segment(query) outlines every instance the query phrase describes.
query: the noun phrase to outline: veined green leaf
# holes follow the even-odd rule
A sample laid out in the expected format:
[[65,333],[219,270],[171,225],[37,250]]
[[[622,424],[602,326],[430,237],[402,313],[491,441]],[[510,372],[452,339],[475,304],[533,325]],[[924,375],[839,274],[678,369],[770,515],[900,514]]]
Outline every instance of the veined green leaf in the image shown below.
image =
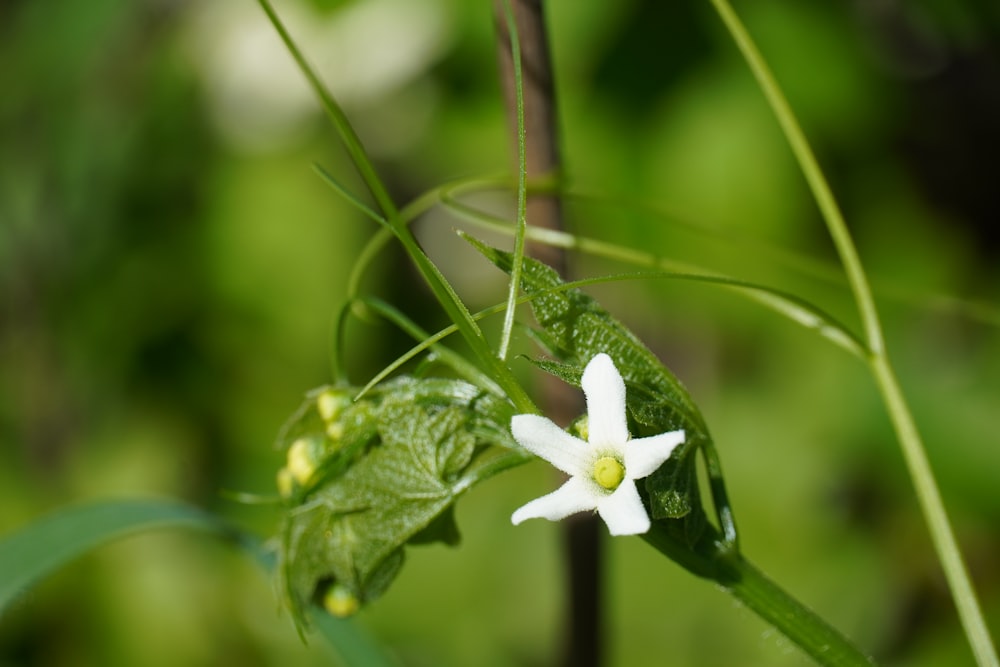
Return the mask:
[[[643,436],[681,429],[686,431],[686,441],[660,470],[646,478],[643,486],[649,500],[652,517],[658,520],[674,519],[670,529],[691,544],[700,538],[708,524],[697,487],[695,454],[702,445],[710,442],[710,435],[699,410],[682,384],[635,335],[591,298],[577,289],[556,289],[564,284],[553,269],[533,259],[525,258],[520,288],[528,295],[535,318],[541,328],[534,333],[540,343],[560,361],[536,360],[535,365],[569,383],[579,386],[584,367],[598,353],[606,353],[612,357],[625,382],[627,390],[627,409],[631,418],[633,432]],[[510,272],[512,264],[511,255],[466,237],[479,251],[502,270]],[[728,517],[731,513],[727,505],[724,509]]]
[[282,589],[296,622],[302,624],[305,610],[333,587],[352,600],[351,606],[330,611],[347,614],[378,597],[389,586],[404,562],[404,546],[439,540],[453,545],[459,538],[451,511],[457,498],[472,485],[501,470],[524,460],[508,430],[514,408],[509,402],[462,380],[404,377],[376,386],[361,399],[334,410],[329,407],[330,396],[351,396],[355,390],[323,388],[309,393],[305,403],[279,437],[279,446],[286,449],[290,458],[286,470],[297,475],[285,494],[290,506],[280,535],[279,574]]
[[[680,382],[635,335],[590,297],[576,289],[552,291],[563,283],[556,271],[541,262],[525,258],[521,287],[531,299],[531,308],[542,330],[536,336],[552,355],[581,370],[593,356],[604,351],[613,358],[629,389],[629,410],[640,425],[663,431],[683,428],[693,435],[708,436],[704,420],[687,391]],[[510,253],[489,247],[467,236],[467,240],[500,269],[508,273],[513,265]]]

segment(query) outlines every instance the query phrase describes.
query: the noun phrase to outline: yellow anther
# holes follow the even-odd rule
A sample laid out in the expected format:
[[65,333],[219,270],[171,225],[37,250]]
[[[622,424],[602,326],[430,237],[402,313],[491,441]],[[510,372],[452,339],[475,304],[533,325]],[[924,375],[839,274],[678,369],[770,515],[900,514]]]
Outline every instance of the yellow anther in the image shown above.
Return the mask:
[[602,487],[609,490],[613,490],[617,488],[623,480],[625,475],[625,470],[623,465],[614,457],[606,456],[597,460],[594,465],[593,475],[596,482]]

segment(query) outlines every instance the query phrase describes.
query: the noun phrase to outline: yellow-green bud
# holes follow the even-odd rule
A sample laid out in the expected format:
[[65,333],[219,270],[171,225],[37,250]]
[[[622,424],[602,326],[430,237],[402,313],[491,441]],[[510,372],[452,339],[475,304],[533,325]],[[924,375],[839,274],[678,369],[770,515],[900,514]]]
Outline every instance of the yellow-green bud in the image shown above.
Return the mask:
[[326,433],[329,438],[335,442],[340,440],[342,438],[344,431],[344,425],[340,422],[331,422],[327,424]]
[[326,389],[319,394],[316,399],[317,410],[322,419],[326,422],[334,422],[339,419],[343,411],[351,402],[350,396],[344,392],[331,389]]
[[292,443],[287,452],[287,469],[298,484],[305,485],[316,470],[318,455],[317,448],[312,440],[305,438],[300,438]]
[[349,590],[345,587],[339,584],[333,584],[327,590],[323,596],[322,601],[322,605],[328,612],[334,616],[342,618],[351,616],[357,612],[360,607],[360,602],[356,596]]
[[594,465],[593,473],[595,481],[602,487],[609,490],[613,490],[617,488],[623,480],[625,475],[625,470],[623,465],[614,457],[606,456],[597,460]]
[[286,467],[282,467],[277,474],[277,487],[280,494],[283,498],[289,498],[293,493],[295,486],[295,481],[292,472]]

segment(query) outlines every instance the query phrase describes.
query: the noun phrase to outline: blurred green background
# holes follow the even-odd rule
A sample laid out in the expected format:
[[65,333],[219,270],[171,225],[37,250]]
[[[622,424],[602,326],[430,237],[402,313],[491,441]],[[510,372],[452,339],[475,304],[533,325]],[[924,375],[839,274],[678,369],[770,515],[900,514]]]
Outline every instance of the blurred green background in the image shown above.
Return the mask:
[[[264,536],[275,530],[276,510],[224,501],[221,489],[270,493],[280,460],[272,439],[305,390],[328,381],[331,322],[354,258],[374,228],[310,172],[315,160],[360,192],[343,151],[256,3],[246,0],[9,0],[0,8],[0,533],[71,502],[106,497],[166,496],[194,501]],[[772,64],[832,180],[877,288],[893,358],[918,420],[992,628],[1000,628],[1000,450],[994,430],[999,409],[997,156],[1000,150],[1000,9],[984,0],[828,3],[746,0],[736,6]],[[663,281],[608,285],[594,291],[689,385],[717,438],[747,557],[888,665],[972,664],[883,410],[862,364],[813,335],[732,294],[703,286]],[[835,260],[817,211],[761,95],[707,2],[548,2],[567,174],[575,189],[653,204],[718,233],[695,233],[664,218],[613,206],[569,203],[566,216],[573,229],[805,295],[853,326],[857,320],[844,284],[813,275]],[[267,577],[244,555],[199,535],[162,533],[127,539],[74,563],[25,596],[0,619],[0,665],[331,665],[332,654],[319,637],[303,646],[279,607]],[[284,0],[275,4],[348,111],[400,203],[448,179],[503,172],[510,163],[489,3],[458,0]],[[458,505],[463,546],[414,548],[396,586],[359,618],[405,665],[546,665],[559,656],[564,573],[556,527],[543,521],[510,527],[509,512],[553,486],[546,467],[532,464],[484,485]],[[608,542],[608,664],[797,665],[808,662],[748,611],[635,539]],[[459,219],[437,210],[417,225],[425,245],[475,307],[503,299],[502,281],[451,234]],[[430,328],[444,322],[401,253],[383,254],[368,286]],[[409,345],[388,327],[356,325],[348,340],[351,377],[362,383]],[[575,257],[572,268],[579,276],[631,268]],[[811,260],[802,271],[776,248]]]

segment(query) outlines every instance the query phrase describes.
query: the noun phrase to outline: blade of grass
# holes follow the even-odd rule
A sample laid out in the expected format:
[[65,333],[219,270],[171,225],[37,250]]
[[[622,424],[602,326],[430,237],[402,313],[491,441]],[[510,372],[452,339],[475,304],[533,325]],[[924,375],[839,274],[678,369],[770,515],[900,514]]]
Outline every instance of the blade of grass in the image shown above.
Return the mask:
[[518,163],[517,188],[517,205],[513,267],[510,276],[507,303],[498,352],[499,359],[506,359],[513,328],[517,296],[519,292],[525,245],[527,186],[526,135],[524,109],[524,85],[522,76],[521,51],[517,26],[510,1],[504,0],[503,5],[510,40],[516,100]]
[[[719,244],[745,251],[750,247],[756,255],[765,256],[772,262],[806,277],[828,284],[850,288],[840,265],[767,243],[751,235],[719,229],[658,205],[626,198],[559,189],[554,180],[528,182],[528,194],[558,194],[561,200],[584,203],[590,210],[598,206],[609,207],[617,211],[626,210],[667,223],[685,232],[711,240],[713,244]],[[972,321],[1000,329],[1000,308],[992,303],[964,298],[942,293],[918,293],[906,287],[875,276],[870,282],[875,294],[898,303],[904,303],[926,310],[953,313]],[[438,187],[424,194],[422,199],[435,198],[434,202],[457,210],[461,207],[475,211],[458,199],[459,195],[487,191],[508,191],[512,188],[506,180],[478,178],[457,181]],[[478,211],[477,215],[508,225],[511,221]],[[528,239],[535,240],[532,230],[539,228],[529,226]],[[701,267],[702,272],[710,271]]]
[[269,0],[257,0],[259,4],[295,61],[314,93],[320,101],[325,113],[340,135],[352,161],[385,217],[390,219],[396,214],[396,207],[386,187],[378,175],[360,140],[343,111],[310,65],[278,16]]
[[332,188],[341,196],[366,216],[377,223],[384,226],[388,226],[388,222],[384,217],[373,210],[349,191],[323,167],[317,163],[313,163],[313,170],[319,175],[322,180]]
[[372,162],[343,110],[312,68],[272,7],[270,0],[257,0],[299,67],[343,141],[356,168],[378,204],[385,219],[448,316],[455,324],[485,369],[504,390],[510,399],[523,413],[537,412],[537,408],[503,361],[494,354],[484,335],[451,285],[422,249],[406,223],[401,217],[386,187],[379,177]]
[[[235,542],[269,570],[275,566],[273,555],[263,549],[255,537],[241,533],[218,517],[194,506],[168,500],[116,500],[64,507],[38,519],[0,539],[0,612],[7,610],[18,597],[42,579],[78,557],[116,540],[151,530],[182,528],[204,531]],[[348,667],[391,667],[391,663],[371,637],[359,631],[356,625],[345,620],[335,627],[321,614],[315,614],[319,629]]]
[[131,500],[104,502],[65,507],[32,522],[0,540],[0,610],[4,609],[23,592],[43,578],[74,559],[111,541],[143,531],[164,528],[192,528],[207,531],[229,538],[239,538],[238,534],[217,517],[195,507],[171,501]]
[[[461,377],[495,395],[503,396],[503,390],[487,375],[460,355],[448,348],[437,344],[432,344],[428,347],[446,364],[450,367]],[[364,305],[391,322],[419,342],[430,338],[429,334],[398,309],[386,302],[373,297],[365,297],[359,300]]]
[[[840,331],[844,340],[854,340],[853,344],[845,345],[846,349],[857,354],[862,354],[860,341],[839,327],[833,319],[803,301],[780,293],[768,287],[717,276],[680,273],[647,272],[609,275],[570,281],[554,288],[542,291],[533,296],[522,295],[517,299],[518,306],[539,297],[585,286],[629,280],[660,279],[686,280],[724,286],[738,290],[755,291],[770,295],[776,303],[787,300],[786,308],[802,310],[804,315],[792,318],[796,323],[811,320],[824,323],[823,327]],[[426,337],[378,373],[363,387],[355,398],[360,398],[376,385],[388,377],[406,363],[452,334],[459,330],[454,324]],[[507,305],[505,301],[471,315],[477,321],[503,311]],[[735,527],[730,518],[720,518],[727,538],[735,538]],[[717,457],[706,458],[710,476],[719,471]],[[728,507],[728,500],[718,504]]]
[[[731,287],[776,312],[807,328],[817,331],[820,335],[856,356],[865,359],[868,354],[864,344],[844,325],[814,305],[793,295],[765,286],[720,274],[707,272],[700,267],[663,258],[657,255],[594,239],[556,230],[533,227],[527,227],[526,236],[532,240],[636,265],[667,270],[666,275]],[[444,202],[478,226],[503,233],[512,233],[511,226],[507,221],[481,212],[451,199],[445,193]],[[653,276],[658,274],[641,274]]]
[[870,287],[848,228],[817,160],[777,82],[749,34],[727,0],[710,0],[746,61],[773,111],[813,193],[842,262],[865,329],[867,346],[870,351],[869,364],[897,435],[916,494],[972,650],[979,665],[995,667],[1000,663],[932,471],[920,436],[893,369],[886,354],[882,330]]
[[884,342],[878,315],[867,279],[846,223],[816,158],[784,95],[755,45],[727,0],[710,0],[720,16],[751,70],[774,113],[814,196],[844,267],[851,289],[855,296],[865,331],[866,344],[873,354],[883,354]]

